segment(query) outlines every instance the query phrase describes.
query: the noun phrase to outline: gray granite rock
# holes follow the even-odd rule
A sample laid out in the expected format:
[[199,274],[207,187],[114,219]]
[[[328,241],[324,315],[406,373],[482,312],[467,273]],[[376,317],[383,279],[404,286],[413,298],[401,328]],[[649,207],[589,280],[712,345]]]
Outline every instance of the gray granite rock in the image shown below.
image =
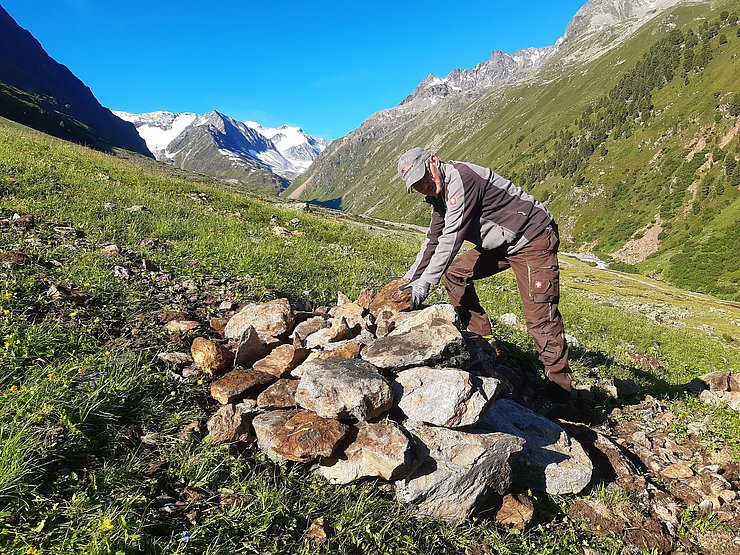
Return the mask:
[[501,495],[511,486],[511,469],[508,461],[512,454],[521,450],[524,440],[505,433],[470,433],[425,425],[421,423],[408,421],[404,427],[414,436],[417,452],[416,464],[411,472],[403,479],[396,482],[396,496],[401,501],[415,504],[420,513],[453,522],[465,520],[494,493]]
[[451,428],[469,426],[477,422],[484,410],[496,397],[500,382],[493,378],[482,377],[463,370],[448,368],[417,367],[399,372],[392,385],[397,405],[410,420]]
[[593,470],[593,464],[579,442],[570,436],[557,424],[508,399],[500,399],[493,404],[479,424],[482,429],[510,434],[522,438],[525,442],[523,451],[512,461],[517,482],[524,486],[551,494],[578,493],[590,482]]
[[355,418],[362,421],[380,416],[392,408],[393,396],[389,383],[372,364],[356,359],[343,360],[335,359],[328,360],[314,360],[303,363],[299,368],[301,377],[296,393],[296,401],[300,406],[313,411],[323,417],[344,419]]
[[397,480],[407,471],[410,458],[410,439],[400,430],[398,426],[390,422],[370,423],[364,422],[360,424],[356,439],[344,450],[344,455],[330,465],[331,461],[319,467],[319,473],[332,483],[339,484],[346,484],[361,478],[378,477],[388,480]]

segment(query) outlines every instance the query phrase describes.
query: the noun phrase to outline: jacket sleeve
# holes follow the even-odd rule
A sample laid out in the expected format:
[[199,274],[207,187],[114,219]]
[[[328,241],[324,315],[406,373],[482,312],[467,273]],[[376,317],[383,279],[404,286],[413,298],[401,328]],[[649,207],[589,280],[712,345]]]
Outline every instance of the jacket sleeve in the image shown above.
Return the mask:
[[446,212],[445,212],[442,231],[438,238],[434,252],[420,278],[428,283],[437,284],[448,267],[451,263],[464,242],[464,231],[466,203],[473,199],[466,199],[462,177],[459,171],[454,170],[445,191]]
[[413,280],[418,279],[427,267],[437,247],[440,235],[444,227],[444,217],[441,209],[436,202],[432,202],[432,207],[430,224],[427,232],[425,240],[418,254],[414,263],[404,276],[404,279]]

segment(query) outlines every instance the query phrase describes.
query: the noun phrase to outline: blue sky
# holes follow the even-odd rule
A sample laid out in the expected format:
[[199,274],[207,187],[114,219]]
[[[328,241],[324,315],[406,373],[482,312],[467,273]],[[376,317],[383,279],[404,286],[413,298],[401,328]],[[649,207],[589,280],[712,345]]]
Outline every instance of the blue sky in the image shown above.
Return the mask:
[[376,111],[398,105],[429,72],[444,78],[453,68],[469,68],[488,58],[495,48],[511,53],[524,47],[552,45],[563,33],[568,21],[586,0],[419,2],[291,2],[126,0],[0,0],[1,4],[19,24],[33,34],[52,57],[66,65],[90,87],[100,102],[109,108],[137,113],[158,110],[202,113],[215,109],[241,120],[253,120],[270,127],[286,124],[299,126],[313,135],[334,139],[347,133]]

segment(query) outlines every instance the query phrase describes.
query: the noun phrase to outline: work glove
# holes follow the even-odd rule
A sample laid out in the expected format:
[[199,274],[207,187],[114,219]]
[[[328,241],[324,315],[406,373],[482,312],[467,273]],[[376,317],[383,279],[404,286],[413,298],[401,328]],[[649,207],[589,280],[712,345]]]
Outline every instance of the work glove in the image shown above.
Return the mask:
[[420,279],[417,279],[399,288],[402,290],[411,289],[411,310],[417,310],[427,297],[429,293],[430,287],[429,283]]

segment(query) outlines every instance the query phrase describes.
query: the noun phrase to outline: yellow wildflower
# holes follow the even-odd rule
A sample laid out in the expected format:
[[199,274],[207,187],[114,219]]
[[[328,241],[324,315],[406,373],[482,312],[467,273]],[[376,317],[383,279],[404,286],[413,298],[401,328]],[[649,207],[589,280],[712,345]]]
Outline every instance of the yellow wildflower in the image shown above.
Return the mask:
[[107,530],[112,530],[115,528],[115,524],[109,519],[105,519],[103,522],[103,528]]
[[69,314],[70,318],[74,318],[78,313],[75,311],[74,311]]
[[53,373],[49,373],[48,375],[48,379],[51,381],[53,381],[55,378],[55,374]]
[[171,391],[170,394],[173,398],[174,397],[176,396],[176,392],[175,391]]
[[10,386],[10,391],[13,392],[17,392],[19,390],[19,386],[15,385],[11,385],[13,386]]
[[37,548],[33,546],[29,546],[26,552],[27,555],[35,555],[38,553],[38,549]]

